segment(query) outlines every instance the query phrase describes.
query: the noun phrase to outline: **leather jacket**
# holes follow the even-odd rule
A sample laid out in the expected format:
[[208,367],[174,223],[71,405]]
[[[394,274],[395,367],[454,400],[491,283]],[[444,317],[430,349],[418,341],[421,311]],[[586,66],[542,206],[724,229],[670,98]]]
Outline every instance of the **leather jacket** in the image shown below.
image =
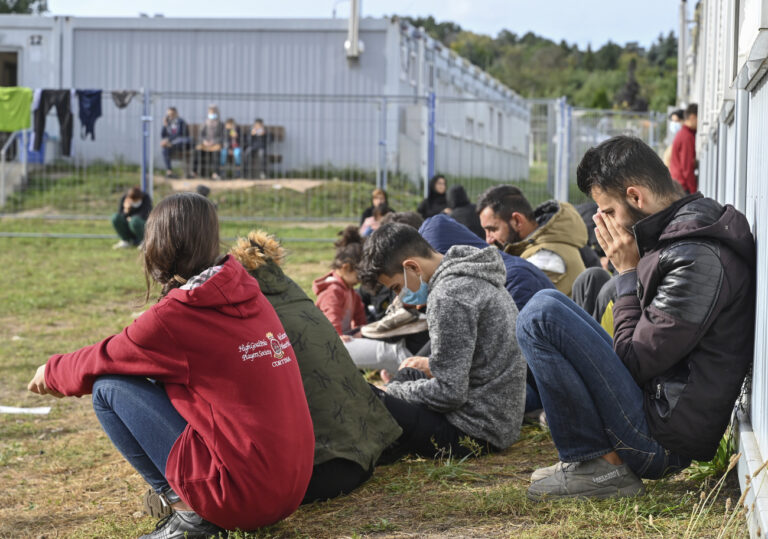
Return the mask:
[[641,257],[636,270],[621,275],[616,281],[618,296],[614,306],[614,349],[645,394],[645,413],[651,433],[666,449],[693,459],[711,460],[728,423],[734,404],[753,357],[755,306],[755,244],[746,217],[731,206],[724,206],[698,193],[684,197],[667,208],[638,222],[634,231]]

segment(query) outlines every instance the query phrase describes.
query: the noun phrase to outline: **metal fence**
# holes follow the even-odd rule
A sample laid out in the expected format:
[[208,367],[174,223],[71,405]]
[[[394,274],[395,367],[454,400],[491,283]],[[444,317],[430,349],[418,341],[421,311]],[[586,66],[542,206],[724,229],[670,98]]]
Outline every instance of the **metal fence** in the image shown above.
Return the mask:
[[[400,96],[214,94],[138,91],[125,108],[116,107],[109,91],[102,94],[102,115],[96,122],[94,139],[81,137],[77,118],[71,156],[61,155],[62,137],[56,115],[52,113],[47,117],[43,148],[37,153],[23,147],[21,132],[13,135],[3,153],[0,210],[4,216],[59,216],[104,217],[115,211],[120,193],[137,184],[152,192],[156,200],[176,191],[207,187],[223,218],[316,219],[355,219],[369,204],[373,187],[387,188],[391,206],[398,210],[414,210],[425,193],[428,178],[437,172],[447,176],[449,185],[462,184],[472,198],[493,183],[529,182],[528,145],[530,115],[527,109],[493,100]],[[208,107],[216,104],[222,121],[232,118],[240,135],[240,153],[196,152]],[[173,153],[168,176],[160,145],[160,132],[168,107],[175,107],[189,126],[193,141],[189,148]],[[264,119],[268,145],[262,155],[248,151],[248,137],[257,118]]]
[[538,176],[546,179],[547,192],[557,199],[579,204],[587,199],[576,187],[576,168],[587,150],[614,136],[627,135],[640,138],[661,154],[671,141],[667,134],[668,128],[665,114],[654,112],[641,113],[624,111],[579,108],[568,105],[565,98],[531,100],[531,143],[529,147],[529,166]]

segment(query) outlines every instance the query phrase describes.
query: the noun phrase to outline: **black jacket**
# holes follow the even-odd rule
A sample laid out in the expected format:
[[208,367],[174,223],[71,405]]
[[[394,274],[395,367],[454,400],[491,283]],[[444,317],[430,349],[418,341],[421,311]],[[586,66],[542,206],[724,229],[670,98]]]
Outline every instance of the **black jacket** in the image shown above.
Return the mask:
[[136,208],[131,207],[128,213],[126,214],[123,209],[123,205],[127,195],[123,195],[119,201],[118,212],[127,216],[139,216],[142,220],[146,221],[148,218],[152,208],[152,198],[146,193],[142,193],[142,202],[140,206]]
[[440,194],[435,191],[435,185],[438,177],[434,177],[429,184],[428,195],[418,206],[417,211],[425,219],[443,212],[447,206],[447,198],[445,193]]
[[451,211],[451,217],[468,228],[479,237],[484,240],[485,238],[485,233],[483,229],[478,215],[476,211],[476,206],[470,202],[470,200],[462,186],[452,186],[447,193],[447,204]]
[[614,349],[645,394],[644,408],[652,436],[667,449],[692,459],[709,460],[713,457],[730,418],[733,407],[753,357],[756,285],[754,240],[745,217],[731,206],[722,206],[715,201],[695,194],[683,198],[666,209],[637,222],[634,229],[641,258],[635,272],[623,273],[616,281],[618,297],[614,306]]

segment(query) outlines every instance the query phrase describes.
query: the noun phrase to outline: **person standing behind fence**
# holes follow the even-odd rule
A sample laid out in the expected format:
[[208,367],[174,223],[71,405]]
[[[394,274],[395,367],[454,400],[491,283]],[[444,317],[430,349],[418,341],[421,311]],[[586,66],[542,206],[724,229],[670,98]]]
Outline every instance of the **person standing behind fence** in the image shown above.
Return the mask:
[[208,107],[207,118],[200,132],[201,142],[196,147],[194,168],[195,173],[202,175],[206,167],[214,167],[211,178],[219,181],[220,177],[218,168],[220,159],[220,155],[224,142],[224,126],[220,119],[218,107],[215,104]]
[[144,236],[145,224],[152,209],[152,201],[150,195],[144,192],[137,186],[130,189],[126,194],[121,197],[118,207],[118,212],[112,216],[112,224],[121,240],[113,246],[114,250],[138,246],[142,243]]
[[162,154],[166,170],[166,177],[173,178],[174,176],[172,169],[171,159],[175,156],[187,150],[191,147],[191,140],[187,123],[179,116],[176,107],[169,107],[163,120],[163,126],[161,132],[161,142]]
[[685,119],[682,127],[677,134],[673,142],[669,166],[671,177],[680,184],[688,195],[697,192],[698,181],[696,175],[696,160],[695,139],[697,127],[697,104],[690,104],[685,110]]
[[449,211],[449,215],[455,220],[465,226],[480,238],[485,240],[485,233],[483,229],[474,204],[472,204],[463,186],[457,185],[450,188],[447,193],[447,200]]
[[258,171],[258,176],[263,179],[267,169],[267,150],[268,136],[264,121],[260,118],[256,118],[248,134],[248,143],[245,152],[245,161],[249,176],[253,173],[254,162],[257,163]]
[[432,177],[429,183],[428,197],[422,200],[417,209],[424,219],[434,216],[445,211],[447,207],[447,200],[446,196],[447,184],[445,177],[439,174]]

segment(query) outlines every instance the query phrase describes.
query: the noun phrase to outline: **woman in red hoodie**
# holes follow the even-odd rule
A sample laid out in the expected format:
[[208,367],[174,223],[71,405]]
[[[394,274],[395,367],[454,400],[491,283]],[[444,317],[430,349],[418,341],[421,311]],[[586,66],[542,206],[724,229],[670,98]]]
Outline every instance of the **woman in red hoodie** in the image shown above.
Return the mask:
[[278,318],[256,282],[235,259],[220,256],[218,221],[214,204],[198,194],[182,193],[165,198],[149,216],[144,243],[144,261],[148,299],[150,279],[162,285],[161,299],[123,331],[96,344],[68,354],[55,355],[42,365],[29,385],[30,391],[59,397],[92,394],[95,413],[113,443],[174,512],[159,522],[156,530],[144,538],[213,537],[223,528],[248,530],[273,523],[292,513],[302,500],[312,472],[314,445],[313,429],[294,352]]

